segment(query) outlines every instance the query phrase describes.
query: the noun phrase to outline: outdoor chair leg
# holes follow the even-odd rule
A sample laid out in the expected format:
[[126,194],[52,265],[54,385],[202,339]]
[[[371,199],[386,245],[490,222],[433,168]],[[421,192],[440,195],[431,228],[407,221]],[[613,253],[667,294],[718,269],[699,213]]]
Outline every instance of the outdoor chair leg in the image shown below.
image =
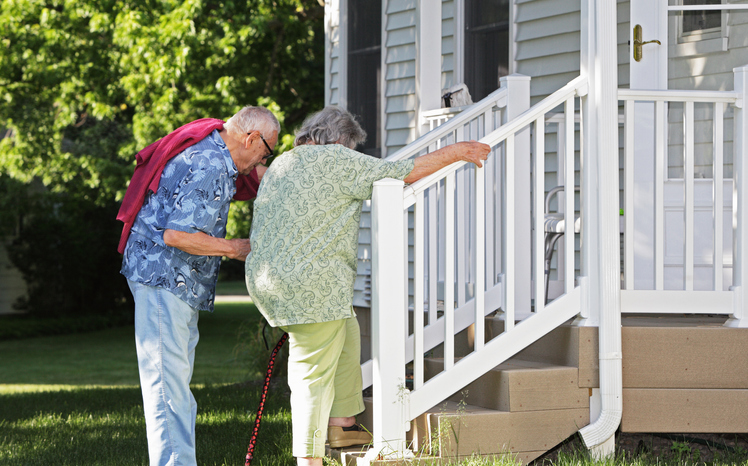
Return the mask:
[[548,304],[549,282],[550,270],[551,266],[551,262],[553,254],[554,249],[557,242],[564,233],[550,233],[546,236],[545,243],[545,303]]

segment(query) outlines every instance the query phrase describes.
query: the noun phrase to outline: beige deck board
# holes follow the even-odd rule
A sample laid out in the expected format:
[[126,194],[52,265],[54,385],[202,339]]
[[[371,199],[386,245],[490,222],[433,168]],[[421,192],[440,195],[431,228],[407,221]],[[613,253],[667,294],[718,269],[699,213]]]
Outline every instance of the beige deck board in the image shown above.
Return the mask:
[[623,411],[621,428],[623,432],[695,433],[748,433],[748,390],[688,389],[623,389]]
[[624,388],[707,388],[740,389],[748,388],[748,338],[748,329],[705,326],[653,327],[626,327],[622,328],[623,384]]
[[[509,451],[514,452],[546,451],[552,448],[589,423],[589,409],[585,408],[519,412],[512,413],[489,410],[474,410],[456,415],[442,414],[431,414],[430,426],[436,426],[437,431],[447,433],[440,438],[442,456],[468,456],[473,453],[492,454]],[[454,441],[453,428],[459,437],[459,442]]]

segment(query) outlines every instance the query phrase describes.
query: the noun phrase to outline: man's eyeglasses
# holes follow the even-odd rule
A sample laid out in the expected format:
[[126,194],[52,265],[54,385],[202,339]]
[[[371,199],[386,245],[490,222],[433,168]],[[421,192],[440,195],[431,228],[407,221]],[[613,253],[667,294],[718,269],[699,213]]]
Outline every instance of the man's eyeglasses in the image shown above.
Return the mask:
[[[271,157],[274,157],[274,153],[273,149],[271,149],[267,142],[262,135],[263,134],[259,134],[261,139],[268,151],[268,154],[262,157],[262,160],[266,160]],[[252,133],[247,133],[248,135]]]

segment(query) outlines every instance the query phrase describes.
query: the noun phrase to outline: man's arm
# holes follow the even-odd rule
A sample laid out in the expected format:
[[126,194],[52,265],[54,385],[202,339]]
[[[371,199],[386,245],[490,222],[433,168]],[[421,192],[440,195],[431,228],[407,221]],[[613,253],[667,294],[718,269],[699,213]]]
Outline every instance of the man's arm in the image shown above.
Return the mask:
[[219,256],[225,256],[229,258],[244,261],[251,250],[250,239],[225,239],[213,237],[202,232],[192,233],[188,233],[170,229],[165,229],[163,236],[164,242],[167,246],[174,247],[192,255]]
[[415,158],[415,163],[414,168],[403,181],[410,184],[430,175],[451,164],[460,161],[470,162],[482,168],[482,161],[487,159],[488,154],[490,151],[490,146],[474,141],[462,142],[450,145],[428,154]]

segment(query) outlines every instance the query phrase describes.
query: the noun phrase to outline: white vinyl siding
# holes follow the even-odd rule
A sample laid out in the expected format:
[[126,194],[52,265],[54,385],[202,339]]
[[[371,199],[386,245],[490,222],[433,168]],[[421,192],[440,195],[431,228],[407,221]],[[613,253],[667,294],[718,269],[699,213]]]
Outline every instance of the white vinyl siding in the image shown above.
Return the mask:
[[383,150],[383,158],[391,154],[415,139],[416,115],[417,106],[416,95],[416,34],[417,4],[416,0],[388,0],[386,3],[384,49],[384,118],[383,122],[385,138]]
[[[535,104],[579,75],[580,69],[581,14],[579,1],[571,0],[515,0],[515,72],[532,77],[531,92],[531,103]],[[629,77],[628,55],[629,25],[629,2],[620,0],[617,5],[618,17],[618,29],[617,33],[619,73],[619,87],[628,87]]]
[[455,59],[455,46],[456,42],[455,35],[455,10],[456,4],[455,0],[444,0],[442,3],[442,45],[441,86],[443,90],[456,84],[454,67]]
[[341,49],[340,6],[340,2],[345,0],[327,0],[326,5],[325,17],[326,25],[326,32],[325,63],[326,70],[325,97],[325,105],[339,105],[341,102],[340,96],[342,75],[341,70],[345,65],[345,60],[341,60]]
[[515,73],[531,76],[531,104],[535,104],[579,75],[580,45],[580,2],[576,0],[515,0]]

